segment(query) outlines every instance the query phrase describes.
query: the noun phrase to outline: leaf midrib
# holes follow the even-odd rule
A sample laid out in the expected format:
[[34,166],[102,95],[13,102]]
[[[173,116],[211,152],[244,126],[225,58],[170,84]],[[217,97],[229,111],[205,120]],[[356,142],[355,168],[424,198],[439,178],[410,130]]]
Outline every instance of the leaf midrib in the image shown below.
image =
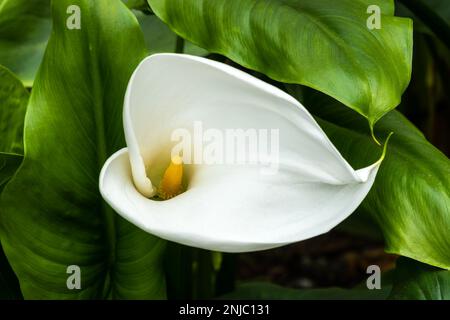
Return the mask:
[[[92,70],[92,77],[93,95],[94,113],[97,153],[97,167],[99,173],[107,158],[107,149],[105,132],[104,109],[104,90],[100,75],[99,56],[94,48],[97,46],[92,45],[93,42],[88,33],[89,53],[90,70]],[[101,206],[101,212],[105,221],[105,227],[106,239],[108,247],[107,271],[104,278],[104,286],[108,285],[109,288],[104,287],[103,291],[109,295],[111,292],[112,287],[111,285],[112,281],[108,281],[108,277],[112,275],[111,271],[114,265],[116,258],[116,241],[115,218],[114,212],[100,196]]]

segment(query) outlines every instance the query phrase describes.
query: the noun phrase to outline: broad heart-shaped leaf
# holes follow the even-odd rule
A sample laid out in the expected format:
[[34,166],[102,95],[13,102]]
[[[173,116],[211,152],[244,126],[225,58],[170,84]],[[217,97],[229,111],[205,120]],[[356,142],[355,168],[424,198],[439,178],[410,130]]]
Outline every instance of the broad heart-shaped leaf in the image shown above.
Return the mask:
[[32,86],[35,75],[42,58],[51,29],[50,8],[50,0],[0,0],[0,63],[10,69],[19,76],[26,86]]
[[[314,0],[247,0],[148,0],[152,10],[178,34],[211,52],[220,53],[244,66],[261,72],[278,81],[306,85],[328,94],[366,117],[372,125],[386,113],[397,106],[410,78],[412,54],[412,20],[393,16],[394,9],[393,0]],[[368,9],[372,5],[378,6],[381,11],[381,28],[371,30],[367,27]]]
[[[368,214],[377,222],[384,236],[386,244],[386,251],[405,256],[442,268],[450,269],[450,239],[449,235],[450,225],[450,160],[426,140],[422,133],[397,111],[390,111],[376,126],[375,134],[384,139],[390,132],[394,132],[389,142],[385,158],[381,166],[374,184],[368,195],[360,206],[358,210]],[[312,113],[325,120],[318,119],[321,126],[342,154],[354,168],[362,167],[379,156],[380,149],[371,140],[368,128],[363,118],[327,96],[314,93],[303,95],[302,101]]]
[[[52,13],[54,24],[51,37],[32,91],[25,122],[25,156],[21,166],[2,194],[0,222],[3,248],[19,280],[24,297],[36,299],[47,298],[63,299],[82,298],[163,298],[165,294],[162,260],[163,241],[145,233],[120,218],[103,202],[98,190],[98,175],[106,157],[124,145],[123,130],[121,118],[122,104],[127,82],[136,65],[146,54],[144,39],[134,16],[120,0],[59,0],[53,2]],[[72,4],[79,5],[81,12],[81,29],[66,29],[67,7]],[[81,289],[69,290],[66,282],[70,274],[66,273],[69,265],[78,265],[81,270]]]
[[402,258],[397,260],[397,266],[395,270],[394,277],[393,287],[389,297],[390,299],[413,300],[450,300],[450,271],[439,269],[404,258]]

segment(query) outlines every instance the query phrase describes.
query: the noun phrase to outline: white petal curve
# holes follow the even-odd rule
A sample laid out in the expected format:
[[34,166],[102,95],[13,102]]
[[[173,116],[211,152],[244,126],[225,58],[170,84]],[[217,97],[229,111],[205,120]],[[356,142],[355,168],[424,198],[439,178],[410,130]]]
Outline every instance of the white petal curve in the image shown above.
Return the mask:
[[[356,171],[345,161],[312,117],[300,103],[280,90],[232,67],[206,59],[185,55],[159,54],[143,59],[130,80],[124,104],[124,129],[128,148],[117,152],[105,164],[100,177],[100,189],[104,198],[119,214],[144,230],[165,239],[201,248],[229,252],[238,252],[262,250],[306,239],[329,231],[354,211],[367,194],[374,181],[380,162]],[[188,165],[189,186],[186,192],[168,201],[155,201],[144,197],[153,194],[153,187],[145,172],[147,167],[150,177],[168,164],[169,152],[174,143],[170,141],[171,132],[177,128],[191,128],[193,121],[201,120],[206,128],[280,129],[280,166],[277,174],[263,175],[258,165]]]

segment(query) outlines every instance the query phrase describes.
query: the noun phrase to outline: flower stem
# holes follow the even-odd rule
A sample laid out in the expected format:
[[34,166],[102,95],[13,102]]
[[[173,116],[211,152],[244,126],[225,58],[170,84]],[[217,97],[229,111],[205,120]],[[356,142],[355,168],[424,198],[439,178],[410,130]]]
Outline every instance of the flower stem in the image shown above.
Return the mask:
[[184,48],[185,42],[183,38],[179,36],[177,36],[176,41],[175,49],[175,53],[182,53],[184,52]]
[[192,299],[193,287],[193,279],[192,275],[193,271],[193,248],[175,243],[171,242],[168,242],[165,255],[165,264],[167,287],[167,295],[169,299]]
[[214,290],[215,274],[213,266],[212,253],[209,251],[201,249],[195,249],[194,256],[194,286],[193,299],[211,299],[214,295]]

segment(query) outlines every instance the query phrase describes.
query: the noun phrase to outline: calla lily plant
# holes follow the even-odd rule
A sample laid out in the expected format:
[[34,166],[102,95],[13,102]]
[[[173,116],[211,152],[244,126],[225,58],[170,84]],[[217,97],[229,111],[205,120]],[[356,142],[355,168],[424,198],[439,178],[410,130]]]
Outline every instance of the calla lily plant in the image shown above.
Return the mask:
[[[203,58],[180,54],[157,54],[148,57],[141,62],[130,79],[124,101],[123,118],[127,148],[118,151],[107,160],[101,172],[99,184],[102,196],[119,214],[143,230],[165,239],[195,247],[226,252],[241,252],[261,250],[280,246],[313,237],[327,232],[348,217],[364,199],[374,182],[381,160],[365,168],[354,170],[341,155],[308,111],[295,99],[279,89],[228,65]],[[210,152],[207,146],[224,140],[220,133],[231,129],[239,130],[249,139],[252,131],[265,134],[257,137],[273,138],[269,147],[265,148],[265,158],[251,157],[261,153],[263,148],[247,148],[241,150],[250,161],[188,161],[194,156]],[[176,132],[181,129],[192,136],[185,146],[195,146],[188,152],[185,147],[182,152],[174,154]],[[215,153],[226,159],[233,150],[216,148]],[[215,134],[197,136],[199,125]],[[198,151],[199,142],[203,149]]]

